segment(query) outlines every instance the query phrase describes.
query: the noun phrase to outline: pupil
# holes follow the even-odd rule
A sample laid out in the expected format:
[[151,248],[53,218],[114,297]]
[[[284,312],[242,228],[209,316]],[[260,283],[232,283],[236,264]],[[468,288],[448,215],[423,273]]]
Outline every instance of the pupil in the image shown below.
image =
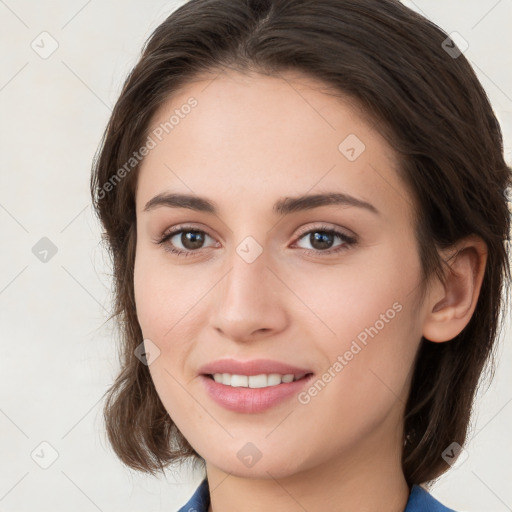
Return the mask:
[[315,232],[310,234],[310,242],[312,246],[316,249],[326,249],[330,247],[333,241],[333,235],[328,233],[322,232]]
[[188,249],[195,249],[200,248],[204,241],[202,234],[203,233],[192,231],[182,233],[181,237],[181,241],[184,247]]

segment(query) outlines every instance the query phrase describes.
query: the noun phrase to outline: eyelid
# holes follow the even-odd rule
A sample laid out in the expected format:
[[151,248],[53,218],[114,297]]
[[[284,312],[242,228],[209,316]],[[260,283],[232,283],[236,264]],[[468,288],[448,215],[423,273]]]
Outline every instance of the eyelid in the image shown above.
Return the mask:
[[338,232],[344,236],[351,239],[357,240],[357,236],[351,231],[346,228],[341,227],[336,225],[327,225],[330,223],[320,222],[320,225],[312,225],[314,226],[309,225],[299,229],[299,231],[296,236],[298,238],[302,237],[303,235],[315,230],[322,231],[334,231]]
[[177,224],[165,230],[162,234],[157,236],[155,242],[174,234],[184,231],[194,231],[203,232],[211,238],[216,240],[216,237],[212,236],[209,232],[208,228],[204,227],[204,225],[200,224],[198,226],[190,224],[185,223],[181,224]]

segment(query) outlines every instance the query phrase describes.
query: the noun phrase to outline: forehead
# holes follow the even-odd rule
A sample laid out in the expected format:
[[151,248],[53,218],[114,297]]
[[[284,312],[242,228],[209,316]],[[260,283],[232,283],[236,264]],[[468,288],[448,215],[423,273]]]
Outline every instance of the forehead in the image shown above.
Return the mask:
[[204,195],[211,193],[221,194],[223,199],[255,201],[267,197],[271,200],[285,192],[289,195],[332,190],[348,192],[367,200],[372,199],[378,204],[391,201],[404,210],[403,201],[410,203],[409,194],[396,173],[396,154],[379,132],[378,128],[351,98],[337,95],[324,84],[312,78],[295,73],[283,73],[277,77],[224,71],[216,74],[201,77],[187,84],[165,102],[152,119],[147,134],[153,139],[154,147],[145,158],[139,170],[137,193],[137,210],[141,210],[149,197],[167,190]]

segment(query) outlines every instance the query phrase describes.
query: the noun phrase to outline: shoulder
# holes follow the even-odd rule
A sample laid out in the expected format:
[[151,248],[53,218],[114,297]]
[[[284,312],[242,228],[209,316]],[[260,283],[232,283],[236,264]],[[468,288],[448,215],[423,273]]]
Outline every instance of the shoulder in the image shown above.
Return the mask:
[[206,477],[200,484],[197,488],[192,496],[189,501],[178,510],[178,512],[207,512],[210,504],[209,490],[208,483]]
[[417,485],[413,485],[406,508],[404,512],[455,512],[454,510],[447,507],[442,504],[437,500],[427,491],[423,488]]

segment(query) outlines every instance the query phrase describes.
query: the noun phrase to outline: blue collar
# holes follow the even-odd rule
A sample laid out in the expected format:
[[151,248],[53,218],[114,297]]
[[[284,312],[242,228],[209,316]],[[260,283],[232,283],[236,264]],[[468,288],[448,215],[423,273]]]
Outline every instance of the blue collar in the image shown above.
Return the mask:
[[[413,485],[406,507],[404,512],[456,512],[443,505],[424,489],[417,485]],[[178,512],[207,512],[210,504],[209,488],[207,479],[205,478],[198,487],[190,499]]]

